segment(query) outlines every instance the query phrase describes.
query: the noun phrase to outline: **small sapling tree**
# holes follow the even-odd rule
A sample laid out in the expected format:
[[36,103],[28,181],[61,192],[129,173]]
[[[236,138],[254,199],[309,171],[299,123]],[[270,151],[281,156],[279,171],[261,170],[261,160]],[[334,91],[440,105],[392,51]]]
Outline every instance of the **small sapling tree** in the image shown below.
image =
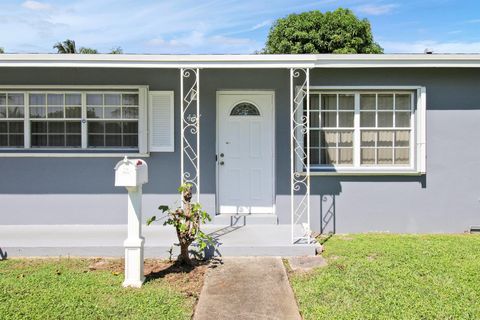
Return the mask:
[[189,184],[183,184],[177,189],[182,196],[183,207],[173,208],[163,205],[158,208],[165,215],[159,218],[153,216],[147,221],[147,225],[149,225],[156,221],[164,220],[163,225],[172,225],[176,230],[180,248],[180,253],[177,260],[178,263],[182,264],[193,265],[189,255],[189,247],[195,240],[197,243],[199,251],[203,251],[209,244],[213,244],[213,239],[202,231],[201,232],[200,225],[208,221],[212,221],[207,212],[202,209],[200,203],[192,203],[192,186]]

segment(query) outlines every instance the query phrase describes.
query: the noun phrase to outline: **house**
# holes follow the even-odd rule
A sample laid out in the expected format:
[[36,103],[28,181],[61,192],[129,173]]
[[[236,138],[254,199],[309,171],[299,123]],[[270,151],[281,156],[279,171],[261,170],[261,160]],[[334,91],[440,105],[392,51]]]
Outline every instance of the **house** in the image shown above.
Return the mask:
[[62,230],[66,240],[71,232],[84,228],[106,228],[126,224],[125,190],[113,187],[113,166],[124,156],[144,159],[149,164],[150,182],[144,186],[143,210],[145,216],[156,215],[158,204],[173,204],[180,199],[176,191],[182,180],[194,185],[195,197],[214,218],[213,225],[283,226],[282,237],[291,243],[310,243],[311,233],[384,231],[407,233],[458,233],[480,224],[480,55],[453,54],[335,55],[108,55],[2,54],[0,60],[0,223],[4,236],[8,230],[32,239],[38,230]]

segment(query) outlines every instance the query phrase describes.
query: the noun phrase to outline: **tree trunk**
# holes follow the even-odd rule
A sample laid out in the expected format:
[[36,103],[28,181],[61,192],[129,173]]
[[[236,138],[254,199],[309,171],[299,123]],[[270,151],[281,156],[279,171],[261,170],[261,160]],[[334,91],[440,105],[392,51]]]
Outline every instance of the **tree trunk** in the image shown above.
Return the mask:
[[190,258],[188,248],[189,248],[189,244],[187,243],[182,243],[181,241],[180,245],[180,249],[181,251],[178,257],[177,261],[181,264],[192,265],[192,262]]

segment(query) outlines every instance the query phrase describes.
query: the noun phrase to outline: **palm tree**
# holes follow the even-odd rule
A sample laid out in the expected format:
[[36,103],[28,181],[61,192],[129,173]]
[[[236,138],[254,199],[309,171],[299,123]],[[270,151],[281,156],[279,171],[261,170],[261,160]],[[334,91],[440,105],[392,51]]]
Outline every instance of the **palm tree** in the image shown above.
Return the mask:
[[6,53],[5,52],[3,47],[0,47],[0,54]]
[[76,48],[75,41],[73,40],[68,39],[62,42],[58,42],[52,47],[55,49],[57,49],[57,53],[64,54],[73,54],[77,53]]

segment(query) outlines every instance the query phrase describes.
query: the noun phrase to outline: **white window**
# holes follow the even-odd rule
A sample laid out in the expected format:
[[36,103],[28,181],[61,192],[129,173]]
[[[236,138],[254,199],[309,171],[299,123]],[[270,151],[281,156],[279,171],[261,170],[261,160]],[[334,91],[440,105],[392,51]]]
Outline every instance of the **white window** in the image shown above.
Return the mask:
[[424,90],[373,90],[311,91],[310,98],[310,162],[312,170],[343,172],[366,172],[370,171],[393,172],[407,171],[424,172],[424,132],[425,128],[424,119]]
[[80,152],[90,151],[99,152],[146,153],[147,130],[146,125],[146,87],[132,90],[128,89],[102,90],[68,90],[63,91],[53,90],[9,91],[0,92],[0,150],[19,149],[32,150],[76,150]]

